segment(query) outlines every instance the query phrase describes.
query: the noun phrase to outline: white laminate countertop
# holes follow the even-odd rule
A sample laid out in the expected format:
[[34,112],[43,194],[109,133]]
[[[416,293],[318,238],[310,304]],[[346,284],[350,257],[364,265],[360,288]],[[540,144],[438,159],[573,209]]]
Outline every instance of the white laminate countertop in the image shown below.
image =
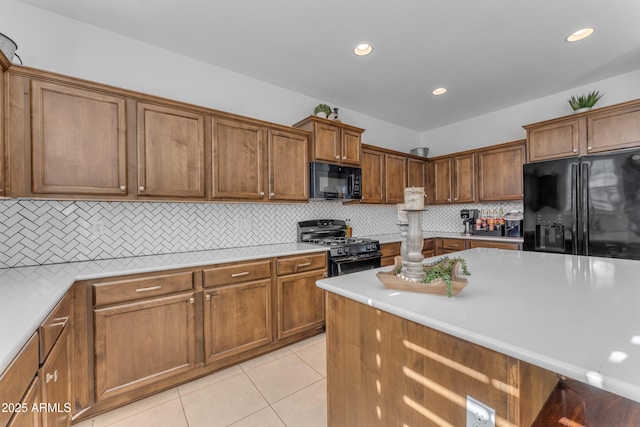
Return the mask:
[[5,369],[42,322],[70,288],[75,281],[192,267],[247,260],[327,251],[328,247],[296,243],[257,246],[173,254],[125,258],[97,261],[68,263],[29,267],[0,269],[0,374]]
[[640,261],[482,248],[457,252],[466,260],[470,274],[467,286],[454,298],[385,288],[375,275],[376,271],[388,271],[389,267],[320,280],[318,286],[329,291],[538,366],[625,397],[640,403]]
[[[473,240],[494,241],[509,243],[523,243],[523,238],[521,237],[484,236],[480,235],[468,235],[460,233],[450,232],[424,231],[423,234],[423,239],[436,238],[453,238]],[[398,242],[402,241],[400,232],[393,234],[388,234],[369,236],[365,236],[377,240],[382,244]]]

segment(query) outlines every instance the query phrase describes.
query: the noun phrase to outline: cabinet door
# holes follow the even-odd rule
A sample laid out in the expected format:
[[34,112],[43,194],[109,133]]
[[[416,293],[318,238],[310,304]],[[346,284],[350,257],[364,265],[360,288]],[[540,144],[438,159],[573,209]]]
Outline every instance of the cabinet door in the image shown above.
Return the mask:
[[327,125],[322,123],[314,123],[314,138],[315,138],[313,151],[315,161],[324,161],[332,163],[340,163],[340,129],[336,127]]
[[315,285],[316,281],[322,279],[327,270],[318,270],[309,272],[294,274],[278,277],[277,281],[278,303],[278,340],[290,336],[312,329],[322,327],[324,323],[324,291]]
[[181,294],[161,297],[94,310],[94,319],[95,335],[94,339],[95,363],[95,396],[97,401],[113,396],[121,395],[135,389],[184,372],[195,367],[195,341],[194,296],[192,292]]
[[263,170],[266,159],[264,147],[264,139],[265,129],[252,123],[214,118],[213,123],[213,199],[264,199],[265,189]]
[[308,141],[306,137],[297,134],[280,131],[270,131],[268,147],[269,165],[269,200],[309,200],[309,178],[307,154],[308,150]]
[[107,195],[125,195],[127,166],[126,160],[126,129],[125,100],[116,96],[50,82],[45,82],[33,80],[31,85],[32,105],[31,113],[32,127],[32,193]]
[[67,328],[59,338],[46,360],[40,369],[38,375],[42,384],[42,402],[50,406],[54,406],[57,410],[48,410],[43,412],[42,415],[45,427],[62,427],[71,425],[71,402],[72,398],[71,389],[71,382],[72,378],[71,371],[71,341],[70,328]]
[[425,163],[426,162],[410,158],[407,158],[407,180],[406,187],[426,187],[426,182]]
[[138,186],[138,194],[144,196],[157,196],[199,198],[205,198],[204,119],[203,115],[175,108],[139,103],[137,107]]
[[342,129],[341,137],[341,161],[343,164],[356,165],[360,165],[361,159],[361,133],[346,129]]
[[634,107],[597,114],[587,117],[587,153],[594,153],[616,149],[635,147],[640,146],[640,106],[634,106]]
[[37,408],[42,401],[40,395],[40,379],[36,376],[29,387],[22,400],[23,407],[28,409],[24,412],[17,412],[13,417],[7,426],[8,427],[39,427],[43,425],[42,423],[41,412],[31,409],[35,407]]
[[406,178],[406,168],[405,157],[390,154],[386,153],[385,156],[385,203],[404,203],[404,193]]
[[467,243],[468,248],[472,249],[473,248],[492,248],[512,250],[518,250],[522,247],[519,243],[505,242],[493,241],[469,240]]
[[383,193],[384,185],[384,154],[380,152],[363,149],[362,152],[362,202],[367,203],[383,203],[384,201]]
[[476,198],[475,183],[476,183],[475,162],[475,153],[453,157],[454,170],[452,188],[453,186],[453,203],[462,203],[475,202]]
[[528,161],[532,162],[579,155],[580,140],[586,137],[586,131],[584,128],[584,119],[574,119],[566,121],[556,122],[527,130],[527,139]]
[[428,184],[430,200],[430,203],[435,204],[442,204],[451,203],[451,159],[447,157],[427,162],[428,174]]
[[271,294],[272,280],[264,280],[219,287],[204,292],[204,339],[205,361],[209,362],[234,355],[273,342],[271,314]]
[[4,129],[5,123],[5,116],[4,112],[5,98],[4,72],[4,68],[2,64],[0,64],[0,197],[4,197],[7,196],[7,191],[5,187],[5,133]]
[[478,151],[478,201],[482,202],[487,201],[521,200],[523,196],[523,167],[525,156],[525,147],[523,143],[514,146],[483,151]]

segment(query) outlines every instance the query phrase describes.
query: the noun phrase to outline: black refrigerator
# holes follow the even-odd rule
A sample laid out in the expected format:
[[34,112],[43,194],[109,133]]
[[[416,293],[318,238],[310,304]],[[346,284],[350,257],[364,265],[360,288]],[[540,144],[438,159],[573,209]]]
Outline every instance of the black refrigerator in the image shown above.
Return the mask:
[[604,154],[562,159],[525,164],[523,168],[524,200],[524,250],[619,258],[640,260],[640,148]]

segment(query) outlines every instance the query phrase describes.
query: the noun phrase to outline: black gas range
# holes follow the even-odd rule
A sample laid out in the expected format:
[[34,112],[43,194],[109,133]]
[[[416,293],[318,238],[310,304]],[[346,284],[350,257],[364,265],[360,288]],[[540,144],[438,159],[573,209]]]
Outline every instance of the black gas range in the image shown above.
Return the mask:
[[318,220],[311,220],[298,222],[298,242],[329,246],[329,276],[335,276],[360,271],[372,269],[380,267],[381,254],[379,241],[365,238],[347,237],[347,226],[345,221],[322,219]]

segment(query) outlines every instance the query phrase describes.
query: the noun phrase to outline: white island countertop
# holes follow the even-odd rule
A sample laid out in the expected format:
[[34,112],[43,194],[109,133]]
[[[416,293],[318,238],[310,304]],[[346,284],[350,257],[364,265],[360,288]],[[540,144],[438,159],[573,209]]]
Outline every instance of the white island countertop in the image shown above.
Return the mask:
[[326,290],[513,357],[554,372],[640,402],[640,261],[479,248],[455,253],[466,260],[470,274],[467,286],[454,298],[385,288],[375,275],[376,271],[389,271],[389,267],[320,280],[317,285]]
[[191,252],[172,254],[124,258],[96,261],[66,263],[29,267],[0,269],[0,374],[5,369],[59,301],[76,281],[183,268],[188,268],[222,263],[326,251],[328,247],[297,243],[280,244]]

